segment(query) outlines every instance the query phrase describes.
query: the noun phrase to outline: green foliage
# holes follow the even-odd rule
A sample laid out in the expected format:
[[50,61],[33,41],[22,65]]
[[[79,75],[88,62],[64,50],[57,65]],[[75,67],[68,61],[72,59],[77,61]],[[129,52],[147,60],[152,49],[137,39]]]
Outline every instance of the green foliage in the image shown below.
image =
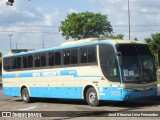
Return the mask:
[[[8,2],[6,2],[6,6],[7,5],[13,6],[14,0],[8,0]],[[29,1],[30,1],[31,0],[29,0]]]
[[157,34],[151,34],[151,38],[145,38],[145,41],[148,45],[150,49],[156,60],[156,64],[158,64],[158,55],[157,54],[159,50],[160,52],[160,33],[155,33]]
[[102,15],[99,13],[85,12],[81,12],[83,13],[76,13],[68,14],[66,20],[61,22],[61,26],[59,28],[61,32],[62,30],[62,35],[67,39],[71,38],[75,39],[75,40],[84,38],[99,37],[102,35],[110,33],[112,33],[112,27],[106,15]]
[[145,38],[145,42],[149,45],[149,47],[153,53],[157,53],[158,50],[160,50],[160,33],[155,33],[157,34],[151,34],[151,38]]
[[105,38],[116,39],[124,39],[124,35],[122,34],[115,35],[111,34],[109,35],[104,35]]
[[133,39],[136,41],[138,41],[138,38],[136,37]]
[[8,0],[8,2],[6,2],[6,4],[12,6],[14,2],[14,0]]

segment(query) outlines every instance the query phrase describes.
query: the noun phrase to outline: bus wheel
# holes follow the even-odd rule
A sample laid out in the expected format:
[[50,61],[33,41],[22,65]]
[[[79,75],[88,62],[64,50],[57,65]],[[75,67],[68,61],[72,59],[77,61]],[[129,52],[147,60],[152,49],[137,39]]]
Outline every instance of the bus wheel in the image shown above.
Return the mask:
[[98,106],[99,102],[96,90],[92,87],[88,89],[86,94],[86,98],[87,102],[90,106],[94,106],[94,107]]
[[23,88],[22,91],[21,95],[23,102],[27,103],[31,102],[31,97],[30,99],[29,93],[27,88]]

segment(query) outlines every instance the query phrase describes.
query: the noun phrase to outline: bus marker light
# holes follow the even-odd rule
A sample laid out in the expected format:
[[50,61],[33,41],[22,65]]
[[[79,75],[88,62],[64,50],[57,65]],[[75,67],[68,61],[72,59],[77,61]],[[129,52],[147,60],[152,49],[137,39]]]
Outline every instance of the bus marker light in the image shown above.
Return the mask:
[[148,96],[148,94],[142,94],[143,97]]

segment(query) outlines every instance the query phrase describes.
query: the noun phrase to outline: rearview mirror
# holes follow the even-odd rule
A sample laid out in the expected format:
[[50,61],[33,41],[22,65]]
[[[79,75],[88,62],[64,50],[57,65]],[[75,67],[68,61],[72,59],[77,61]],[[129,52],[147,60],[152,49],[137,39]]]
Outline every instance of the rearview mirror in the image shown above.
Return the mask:
[[121,67],[122,65],[122,56],[121,52],[116,52],[116,54],[118,57],[119,63]]
[[122,56],[121,52],[116,52],[116,55],[121,56]]

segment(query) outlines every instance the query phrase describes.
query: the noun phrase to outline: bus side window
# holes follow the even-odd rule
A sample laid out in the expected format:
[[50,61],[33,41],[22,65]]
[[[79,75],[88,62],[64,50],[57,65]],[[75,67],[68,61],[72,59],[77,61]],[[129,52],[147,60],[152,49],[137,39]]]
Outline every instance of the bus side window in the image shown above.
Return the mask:
[[61,51],[56,51],[55,54],[55,65],[61,65]]
[[63,64],[66,65],[70,64],[70,50],[64,50],[63,53]]
[[46,53],[41,53],[41,67],[45,67],[46,65]]
[[90,47],[88,47],[88,63],[95,62],[96,62],[96,47],[94,46]]
[[50,66],[54,66],[55,56],[54,57],[54,52],[48,52],[48,65]]
[[22,64],[21,61],[21,57],[17,57],[17,62],[16,60],[17,64],[17,69],[20,69]]
[[33,55],[29,55],[28,58],[28,68],[32,68],[33,66]]
[[36,54],[35,53],[34,58],[35,67],[40,67],[40,54]]
[[11,57],[11,69],[16,69],[16,65],[17,61],[16,63],[16,57]]
[[27,68],[28,64],[27,66],[28,61],[27,60],[27,56],[23,56],[23,61],[22,68]]
[[84,48],[80,48],[80,63],[87,63],[87,48],[85,46]]
[[71,49],[71,64],[78,64],[78,49],[76,47],[75,49]]
[[10,58],[4,58],[4,63],[3,63],[5,71],[6,70],[10,70],[10,65],[11,61],[10,63]]

